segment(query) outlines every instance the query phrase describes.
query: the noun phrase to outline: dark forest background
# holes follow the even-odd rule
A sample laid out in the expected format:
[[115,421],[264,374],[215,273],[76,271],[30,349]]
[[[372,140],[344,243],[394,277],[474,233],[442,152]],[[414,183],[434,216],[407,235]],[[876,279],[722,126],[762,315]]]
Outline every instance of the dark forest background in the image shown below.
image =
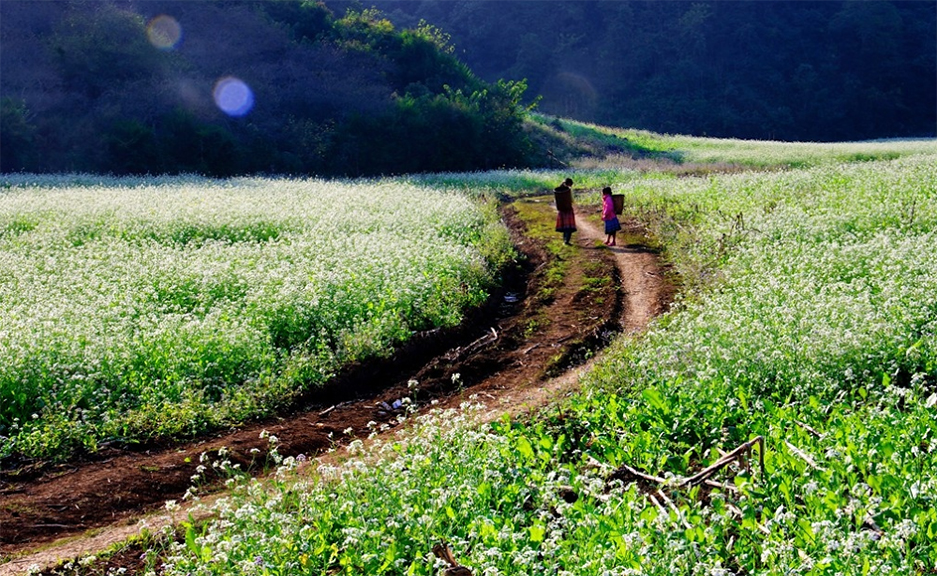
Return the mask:
[[[759,139],[831,141],[934,135],[937,124],[937,3],[930,1],[895,2],[871,0],[831,1],[716,0],[712,1],[582,1],[362,0],[363,4],[379,7],[396,25],[409,26],[424,18],[450,34],[458,56],[482,78],[526,78],[530,95],[543,95],[539,108],[546,113],[615,126],[643,128],[659,132]],[[348,7],[362,2],[344,2]]]
[[[0,8],[0,170],[109,172],[119,174],[195,172],[219,176],[249,173],[344,175],[350,176],[546,165],[552,144],[545,126],[525,120],[530,104],[545,113],[599,123],[672,133],[747,138],[824,141],[934,136],[937,119],[937,2],[716,0],[708,2],[660,1],[415,0],[317,1],[309,0],[2,0]],[[243,116],[226,116],[211,98],[216,81],[229,75],[244,81],[253,92],[254,106]],[[171,49],[160,49],[147,41],[147,24],[160,15],[171,15],[183,30],[180,42]]]

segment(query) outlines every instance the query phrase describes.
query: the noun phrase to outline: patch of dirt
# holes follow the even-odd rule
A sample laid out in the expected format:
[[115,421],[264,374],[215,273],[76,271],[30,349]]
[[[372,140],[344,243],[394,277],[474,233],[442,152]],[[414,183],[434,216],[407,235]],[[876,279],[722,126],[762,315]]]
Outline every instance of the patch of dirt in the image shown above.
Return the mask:
[[[548,248],[548,239],[527,233],[527,225],[509,204],[503,213],[522,257],[485,308],[477,311],[458,329],[420,334],[392,358],[352,367],[323,390],[312,391],[291,413],[177,446],[111,447],[87,459],[58,466],[26,468],[0,476],[0,559],[0,575],[21,573],[29,564],[52,565],[58,560],[99,551],[139,532],[139,519],[161,509],[167,500],[179,500],[187,490],[203,453],[215,454],[224,446],[229,460],[262,475],[269,441],[261,436],[263,431],[276,436],[280,455],[312,457],[370,433],[375,424],[396,427],[402,399],[409,398],[418,405],[457,406],[471,394],[491,407],[493,414],[515,413],[540,406],[578,383],[578,366],[582,366],[618,332],[637,333],[669,305],[673,292],[659,266],[656,253],[639,240],[644,234],[638,222],[622,222],[626,229],[619,237],[629,240],[618,247],[604,247],[594,212],[578,214],[574,247]],[[552,218],[556,211],[544,200],[540,217]],[[200,487],[204,491],[219,490],[218,482]]]

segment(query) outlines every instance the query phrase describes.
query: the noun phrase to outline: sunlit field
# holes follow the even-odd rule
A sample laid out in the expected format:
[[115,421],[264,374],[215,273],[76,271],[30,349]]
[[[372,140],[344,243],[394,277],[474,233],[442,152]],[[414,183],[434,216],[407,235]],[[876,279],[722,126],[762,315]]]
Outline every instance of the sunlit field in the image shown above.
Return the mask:
[[[413,433],[371,445],[352,444],[347,462],[320,468],[321,479],[292,476],[295,460],[284,460],[277,480],[266,484],[241,477],[232,496],[214,505],[219,517],[203,528],[189,528],[185,538],[165,549],[166,574],[292,573],[435,574],[445,565],[429,552],[433,543],[444,538],[474,574],[926,574],[937,566],[937,154],[894,160],[828,163],[810,169],[640,182],[624,189],[631,212],[647,218],[685,286],[682,298],[644,337],[618,340],[584,381],[584,392],[531,421],[473,425],[472,410],[421,417]],[[742,444],[762,436],[765,442],[712,476],[709,485],[682,482]],[[609,477],[623,464],[651,478]]]
[[468,173],[448,173],[417,175],[406,177],[403,181],[415,185],[436,188],[456,189],[470,195],[498,196],[508,199],[524,196],[548,194],[566,178],[571,176],[575,181],[574,187],[580,191],[587,190],[594,196],[579,199],[593,202],[600,197],[601,188],[612,183],[629,183],[646,178],[635,171],[605,170],[521,170],[517,169]]
[[757,168],[793,168],[814,166],[826,163],[894,159],[910,155],[937,153],[937,139],[905,139],[852,142],[821,143],[739,140],[661,134],[643,130],[615,128],[541,116],[540,122],[558,124],[563,131],[573,136],[601,141],[607,144],[643,153],[653,157],[667,158],[682,163],[735,165]]
[[709,550],[707,564],[748,572],[914,573],[937,566],[937,299],[937,156],[924,156],[899,161],[838,165],[788,173],[735,176],[708,181],[688,181],[666,192],[636,191],[629,197],[637,210],[661,210],[681,217],[664,224],[675,261],[686,277],[696,277],[700,288],[641,341],[621,342],[589,379],[592,390],[576,407],[581,427],[602,429],[588,450],[601,460],[677,476],[760,434],[766,439],[765,473],[741,474],[735,478],[736,491],[724,491],[704,506],[689,493],[675,494],[681,509],[664,523],[675,531],[685,520],[690,526],[673,538],[673,563],[694,564],[694,546]]
[[178,438],[274,412],[304,392],[319,386],[349,362],[387,354],[418,330],[458,324],[466,308],[480,304],[511,248],[493,205],[458,193],[391,182],[338,182],[250,179],[215,181],[191,177],[133,180],[76,175],[59,177],[3,176],[0,186],[0,454],[52,458],[95,449],[102,443]]

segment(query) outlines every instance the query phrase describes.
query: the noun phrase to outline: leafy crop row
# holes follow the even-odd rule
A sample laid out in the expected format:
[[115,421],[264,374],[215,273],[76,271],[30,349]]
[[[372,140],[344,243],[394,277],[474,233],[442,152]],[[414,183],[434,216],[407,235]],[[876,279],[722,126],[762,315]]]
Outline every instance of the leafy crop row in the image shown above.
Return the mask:
[[[702,271],[701,290],[638,342],[622,342],[590,377],[593,387],[570,419],[591,433],[588,451],[614,466],[623,463],[656,473],[680,475],[755,435],[766,438],[765,474],[739,495],[722,497],[736,502],[749,526],[743,533],[728,520],[707,524],[725,534],[710,552],[732,571],[890,573],[932,569],[937,561],[935,495],[937,476],[937,255],[934,232],[937,221],[937,162],[934,155],[889,162],[831,166],[799,172],[735,176],[706,181],[689,181],[653,195],[636,189],[629,198],[640,208],[692,216],[664,222],[659,230],[669,235],[674,262],[685,272]],[[699,500],[688,496],[681,505],[687,514],[702,507]]]

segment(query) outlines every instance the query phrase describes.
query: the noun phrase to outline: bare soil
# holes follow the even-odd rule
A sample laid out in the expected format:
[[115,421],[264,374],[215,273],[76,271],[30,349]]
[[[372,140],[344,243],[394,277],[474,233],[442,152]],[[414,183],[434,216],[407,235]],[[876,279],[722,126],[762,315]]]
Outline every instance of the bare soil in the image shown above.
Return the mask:
[[[595,210],[579,211],[573,248],[548,248],[549,239],[532,232],[510,204],[503,211],[522,258],[504,274],[506,279],[485,308],[474,311],[458,329],[422,333],[392,357],[352,367],[324,389],[312,391],[292,412],[186,443],[170,446],[112,447],[82,459],[56,466],[33,463],[0,474],[0,575],[23,573],[31,563],[46,567],[78,556],[98,552],[139,533],[142,518],[152,530],[170,519],[157,516],[167,500],[179,500],[187,490],[203,453],[213,454],[225,446],[229,459],[258,474],[264,474],[269,441],[261,436],[263,431],[278,438],[280,455],[314,457],[353,438],[368,435],[374,425],[398,426],[399,401],[409,397],[419,406],[456,406],[471,395],[492,408],[492,416],[534,409],[577,386],[579,371],[618,332],[638,333],[670,304],[674,291],[637,222],[624,220],[618,247],[606,247]],[[532,200],[523,212],[538,215],[540,227],[556,213],[546,200]],[[200,487],[205,492],[220,491],[221,481]],[[123,565],[132,571],[136,550]]]

